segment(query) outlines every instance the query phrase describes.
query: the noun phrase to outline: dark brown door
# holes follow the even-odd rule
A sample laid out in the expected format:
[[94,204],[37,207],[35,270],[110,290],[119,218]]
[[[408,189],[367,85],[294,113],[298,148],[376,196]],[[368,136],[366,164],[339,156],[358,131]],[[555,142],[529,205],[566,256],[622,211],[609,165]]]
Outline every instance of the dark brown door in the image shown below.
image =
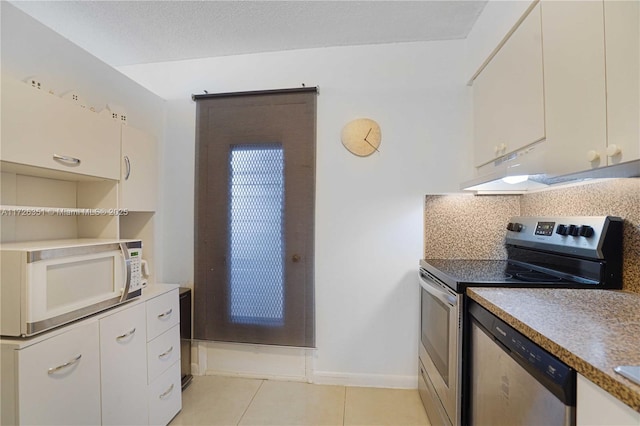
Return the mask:
[[194,337],[198,339],[310,347],[314,346],[313,248],[315,175],[316,91],[304,90],[263,92],[197,97],[195,262],[196,272],[194,287]]

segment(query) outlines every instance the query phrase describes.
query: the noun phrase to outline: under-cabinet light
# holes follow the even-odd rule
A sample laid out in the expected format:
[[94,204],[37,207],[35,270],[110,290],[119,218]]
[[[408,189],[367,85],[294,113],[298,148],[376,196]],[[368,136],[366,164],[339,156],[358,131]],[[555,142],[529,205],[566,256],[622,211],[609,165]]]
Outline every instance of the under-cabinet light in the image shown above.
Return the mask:
[[507,176],[502,178],[502,181],[509,184],[516,184],[524,182],[528,180],[529,176],[530,175],[517,175],[513,176]]

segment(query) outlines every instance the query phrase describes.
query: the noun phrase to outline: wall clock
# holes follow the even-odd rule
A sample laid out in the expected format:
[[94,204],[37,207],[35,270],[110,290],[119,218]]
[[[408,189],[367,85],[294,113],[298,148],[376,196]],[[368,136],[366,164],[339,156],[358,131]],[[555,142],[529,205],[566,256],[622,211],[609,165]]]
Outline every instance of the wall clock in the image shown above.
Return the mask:
[[371,119],[365,118],[361,118],[348,122],[343,128],[341,134],[341,140],[346,149],[355,155],[363,157],[368,156],[377,151],[381,142],[381,129],[377,122]]

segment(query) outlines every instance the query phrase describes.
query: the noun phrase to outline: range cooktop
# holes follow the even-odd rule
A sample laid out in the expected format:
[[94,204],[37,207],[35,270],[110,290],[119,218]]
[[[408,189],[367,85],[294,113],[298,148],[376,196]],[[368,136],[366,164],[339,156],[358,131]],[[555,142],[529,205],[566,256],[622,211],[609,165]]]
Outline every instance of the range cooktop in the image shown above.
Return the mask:
[[468,286],[481,286],[492,287],[499,286],[522,287],[570,287],[579,288],[592,286],[594,284],[576,277],[564,277],[539,271],[505,260],[470,260],[448,259],[424,259],[420,261],[420,268],[431,274],[457,292],[462,292]]
[[550,287],[565,288],[621,288],[622,246],[622,238],[623,222],[621,218],[606,216],[581,216],[579,217],[513,217],[506,227],[505,244],[508,256],[507,260],[441,259],[424,259],[420,261],[420,273],[428,274],[460,293],[468,286]]

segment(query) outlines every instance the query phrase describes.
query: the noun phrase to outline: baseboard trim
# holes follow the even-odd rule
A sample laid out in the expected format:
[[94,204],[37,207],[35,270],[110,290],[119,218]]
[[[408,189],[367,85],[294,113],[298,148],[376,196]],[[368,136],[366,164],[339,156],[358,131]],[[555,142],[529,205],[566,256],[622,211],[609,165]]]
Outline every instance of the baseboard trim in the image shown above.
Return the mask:
[[252,373],[245,373],[225,371],[215,370],[210,369],[206,371],[204,375],[210,376],[209,375],[229,377],[244,378],[250,379],[271,380],[281,381],[300,382],[307,382],[312,383],[307,378],[302,376],[276,375],[272,374]]
[[350,373],[330,371],[316,371],[316,354],[314,349],[284,348],[263,347],[259,345],[221,343],[215,342],[199,342],[197,344],[197,362],[192,363],[192,375],[211,375],[255,379],[303,382],[319,384],[364,387],[372,387],[406,389],[418,389],[418,375],[397,375]]
[[365,387],[396,388],[401,389],[417,389],[418,383],[418,375],[411,376],[389,375],[368,374],[348,373],[320,371],[315,371],[312,376],[312,383],[320,384]]
[[381,375],[329,372],[316,372],[308,379],[302,376],[296,376],[250,373],[240,373],[209,369],[204,372],[204,375],[210,375],[251,379],[272,380],[315,383],[313,384],[334,385],[360,387],[371,387],[405,389],[417,389],[418,377],[414,376]]

